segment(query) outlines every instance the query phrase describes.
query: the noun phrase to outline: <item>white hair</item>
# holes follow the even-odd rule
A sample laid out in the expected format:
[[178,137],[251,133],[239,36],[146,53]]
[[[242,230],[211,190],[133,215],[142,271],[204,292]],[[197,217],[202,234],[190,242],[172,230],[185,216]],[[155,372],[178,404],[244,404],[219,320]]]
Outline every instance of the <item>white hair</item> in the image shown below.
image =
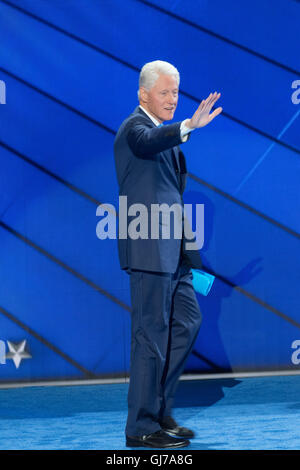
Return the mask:
[[[144,87],[148,91],[153,87],[160,74],[175,76],[179,87],[180,79],[180,75],[177,69],[171,64],[167,62],[159,60],[146,63],[142,68],[140,72],[139,79],[139,88]],[[138,89],[138,98],[140,98],[140,93]]]

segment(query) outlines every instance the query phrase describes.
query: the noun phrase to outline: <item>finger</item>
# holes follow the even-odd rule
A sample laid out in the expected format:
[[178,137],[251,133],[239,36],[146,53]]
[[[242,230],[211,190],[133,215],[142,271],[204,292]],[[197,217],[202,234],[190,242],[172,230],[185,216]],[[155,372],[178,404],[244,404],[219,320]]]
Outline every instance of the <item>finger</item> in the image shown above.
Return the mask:
[[212,93],[211,94],[210,102],[215,100],[215,99],[218,95],[219,94],[215,91],[216,92]]
[[212,94],[211,92],[210,95],[206,98],[205,103],[205,107],[209,106],[209,105],[212,100],[214,96],[213,92]]
[[205,105],[205,100],[202,100],[199,106],[196,110],[194,114],[194,115],[198,116],[199,112],[200,114],[203,109]]
[[209,112],[214,104],[221,95],[220,93],[214,92],[215,93],[210,93],[210,94],[206,99],[202,100],[200,104],[195,113],[195,114],[198,118],[198,116],[203,110],[205,110],[208,112]]
[[214,98],[213,103],[214,105],[219,98],[220,98],[221,94],[222,93],[216,93],[215,97]]
[[207,104],[207,109],[210,113],[210,111],[215,104],[218,99],[219,99],[221,94],[215,92],[208,105]]
[[220,114],[223,110],[223,108],[221,107],[219,107],[211,113],[209,117],[210,119],[210,121]]
[[211,97],[210,101],[209,102],[209,106],[213,105],[219,98],[220,96],[220,94],[216,92],[214,92]]
[[202,101],[199,106],[197,110],[198,111],[202,111],[202,110],[205,106],[206,100],[202,100]]

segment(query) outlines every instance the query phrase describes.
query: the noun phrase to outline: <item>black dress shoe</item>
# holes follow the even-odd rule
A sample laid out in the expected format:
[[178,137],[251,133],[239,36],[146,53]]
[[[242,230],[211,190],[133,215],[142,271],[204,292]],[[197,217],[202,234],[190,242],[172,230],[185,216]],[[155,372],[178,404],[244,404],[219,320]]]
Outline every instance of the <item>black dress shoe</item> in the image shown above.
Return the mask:
[[191,430],[185,427],[179,426],[174,419],[170,416],[166,417],[164,417],[160,422],[161,428],[167,433],[169,433],[173,435],[182,437],[187,438],[191,438],[195,437],[195,433]]
[[191,443],[185,439],[181,439],[169,436],[167,433],[162,430],[159,430],[151,434],[140,436],[126,436],[126,447],[143,447],[166,448],[175,448],[186,447]]

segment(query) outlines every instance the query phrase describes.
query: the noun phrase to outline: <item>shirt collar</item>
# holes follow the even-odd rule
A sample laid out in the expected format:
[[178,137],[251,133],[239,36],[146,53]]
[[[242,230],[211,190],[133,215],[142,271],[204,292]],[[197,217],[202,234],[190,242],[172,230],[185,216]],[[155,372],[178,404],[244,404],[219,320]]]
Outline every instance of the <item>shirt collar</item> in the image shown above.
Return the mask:
[[146,110],[140,105],[139,106],[152,121],[156,126],[159,126],[161,123],[156,119]]

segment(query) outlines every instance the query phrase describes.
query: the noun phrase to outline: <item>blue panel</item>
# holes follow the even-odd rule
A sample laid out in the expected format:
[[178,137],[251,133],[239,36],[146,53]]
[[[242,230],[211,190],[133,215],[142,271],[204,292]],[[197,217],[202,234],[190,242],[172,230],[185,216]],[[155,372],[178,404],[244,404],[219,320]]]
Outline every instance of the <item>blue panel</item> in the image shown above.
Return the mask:
[[[91,49],[63,35],[24,15],[13,10],[8,6],[0,4],[0,38],[2,46],[0,53],[0,63],[5,68],[36,86],[93,118],[105,123],[109,127],[113,127],[115,123],[120,123],[120,116],[126,116],[133,106],[125,101],[121,101],[116,93],[123,67],[119,64]],[[136,72],[132,72],[131,85],[132,89],[136,91]],[[103,73],[106,70],[110,70],[109,76]],[[22,40],[20,45],[20,32],[22,32]],[[9,100],[9,89],[6,96]],[[130,88],[129,81],[126,86]],[[19,35],[14,35],[17,30]],[[128,75],[127,80],[131,80]]]
[[249,205],[299,233],[300,229],[300,220],[295,210],[291,210],[291,205],[295,208],[300,199],[299,178],[300,164],[300,158],[292,151],[270,142],[269,140],[254,134],[238,125],[223,119],[218,119],[212,125],[193,132],[191,137],[187,144],[181,146],[186,156],[188,171]]
[[[299,38],[298,32],[300,15],[299,6],[294,0],[242,0],[226,0],[226,8],[223,0],[186,0],[182,2],[175,2],[171,0],[151,0],[150,3],[161,7],[210,31],[266,57],[291,68],[299,71],[299,60],[295,51]],[[26,0],[26,4],[32,9],[37,6],[37,2],[31,1],[30,3]],[[18,4],[25,2],[19,0]]]
[[248,211],[233,202],[226,200],[216,193],[190,180],[184,196],[185,203],[205,203],[205,240],[202,252],[204,264],[233,284],[239,286],[262,301],[277,309],[300,323],[298,286],[300,282],[299,259],[299,240],[255,214]]
[[[0,141],[16,150],[11,152],[0,145],[0,216],[2,221],[116,298],[110,299],[4,229],[0,227],[0,305],[88,370],[96,374],[124,373],[129,367],[130,314],[119,302],[130,304],[128,276],[119,270],[116,240],[99,241],[95,236],[97,201],[118,204],[118,193],[113,156],[114,134],[122,121],[137,105],[138,70],[147,60],[162,59],[174,63],[181,73],[181,89],[193,96],[181,95],[175,120],[181,120],[192,115],[200,99],[216,89],[222,92],[220,103],[229,117],[223,114],[213,124],[193,133],[188,143],[182,146],[190,173],[299,233],[299,194],[300,161],[297,153],[250,129],[249,125],[300,149],[299,109],[291,100],[291,82],[300,77],[271,61],[299,70],[297,45],[300,7],[293,1],[227,1],[225,12],[221,0],[176,2],[157,0],[153,2],[216,33],[212,35],[135,0],[36,1],[32,0],[12,0],[18,5],[91,44],[85,44],[3,3],[0,7],[0,64],[16,78],[1,70],[0,80],[6,80],[7,104],[0,107]],[[219,275],[208,297],[198,297],[204,320],[195,346],[196,354],[190,356],[186,369],[202,371],[291,368],[291,343],[299,337],[300,311],[298,291],[300,280],[298,238],[217,192],[189,178],[184,201],[205,204],[205,244],[202,251],[204,264]],[[33,357],[16,370],[11,361],[0,367],[0,380],[83,376],[82,372],[0,313],[0,339],[18,342],[27,338]],[[35,166],[35,162],[72,185],[73,190]],[[243,47],[270,57],[269,61],[247,51]],[[229,40],[238,42],[243,48],[236,48]],[[222,41],[217,34],[228,37],[229,41]],[[33,162],[24,162],[18,152]],[[97,200],[92,202],[80,190]]]
[[[182,74],[182,89],[194,96],[199,100],[207,96],[211,91],[218,90],[223,93],[222,104],[227,113],[277,138],[295,112],[295,106],[291,101],[291,84],[298,76],[221,40],[189,25],[133,0],[126,1],[114,0],[114,8],[111,8],[111,1],[98,2],[87,0],[82,8],[75,9],[72,3],[67,3],[62,6],[61,1],[50,6],[44,3],[42,6],[26,1],[25,6],[50,21],[121,59],[139,68],[146,62],[159,58],[174,63]],[[96,56],[93,70],[87,59],[94,54],[85,51],[85,59],[82,63],[82,48],[73,41],[73,53],[79,66],[85,66],[86,89],[97,96],[94,82],[89,79],[98,72]],[[61,33],[57,33],[55,40],[52,31],[44,32],[38,22],[19,18],[19,27],[23,30],[25,24],[43,37],[54,46],[61,41]],[[69,40],[65,37],[64,50],[64,60],[69,61],[72,54],[70,49]],[[115,64],[111,64],[110,71],[111,80],[117,87],[118,81],[115,72]],[[297,41],[289,43],[290,55],[297,57]],[[295,131],[292,137],[293,142],[300,150],[300,135]],[[70,83],[70,74],[75,65],[69,63],[65,82]],[[66,90],[65,96],[75,104],[76,99],[70,90]],[[39,75],[40,81],[49,89],[53,89],[53,85]],[[113,102],[108,103],[104,95],[105,110],[113,109]],[[77,86],[84,87],[82,80],[77,76]],[[131,102],[130,91],[131,83],[125,85]],[[109,83],[104,84],[109,96],[111,92]],[[46,54],[53,54],[53,49],[48,47]],[[18,71],[24,78],[24,67]],[[35,74],[30,73],[31,79],[36,81]],[[56,89],[56,93],[61,94],[61,87]],[[89,107],[88,97],[83,101]],[[269,22],[270,10],[268,16],[263,18]],[[284,134],[282,140],[289,143]],[[140,47],[136,48],[136,37]],[[298,18],[292,21],[299,22],[300,12]],[[127,100],[122,94],[122,102]],[[234,19],[235,28],[238,20]],[[13,48],[13,43],[6,47]],[[133,7],[135,14],[131,15]]]
[[299,215],[300,199],[299,180],[300,182],[300,158],[292,152],[287,150],[283,151],[279,146],[273,145],[270,150],[262,154],[255,167],[243,178],[234,195],[254,207],[259,208],[265,213],[276,220],[280,220],[284,224],[300,233],[300,219]]
[[18,369],[12,360],[7,358],[5,364],[0,364],[0,381],[15,381],[33,379],[61,379],[70,377],[83,378],[82,372],[41,342],[20,327],[15,323],[9,320],[1,313],[0,318],[0,340],[5,341],[6,354],[10,353],[7,341],[12,343],[19,344],[26,339],[25,351],[33,357],[21,360]]
[[[0,285],[0,295],[2,307],[7,310],[84,367],[94,373],[121,373],[128,367],[129,351],[128,325],[130,318],[128,312],[75,277],[0,227],[0,246],[1,252],[0,277],[2,281]],[[12,334],[11,330],[0,332],[3,339]],[[44,377],[48,374],[46,365]],[[65,375],[69,370],[67,366]]]
[[5,80],[8,93],[7,105],[0,107],[1,116],[0,140],[75,186],[101,202],[117,203],[118,190],[112,151],[114,135],[35,91],[2,72],[1,77]]
[[[47,175],[19,159],[15,155],[3,150],[0,154],[0,159],[5,177],[11,184],[8,194],[12,191],[12,197],[2,217],[3,222],[7,224],[70,267],[111,294],[116,295],[126,303],[129,303],[129,296],[127,284],[127,275],[120,270],[117,249],[117,240],[101,240],[96,237],[96,226],[99,219],[96,215],[96,205],[76,194]],[[16,187],[18,180],[14,181],[14,174],[22,174],[22,184]],[[111,282],[111,275],[115,282]],[[17,191],[19,196],[14,197]]]
[[[17,150],[102,202],[107,202],[118,206],[117,196],[118,192],[113,157],[113,134],[95,125],[6,75],[2,74],[12,95],[9,102],[3,109],[3,123],[0,130],[0,138]],[[186,154],[188,163],[188,170],[230,194],[236,194],[236,190],[260,158],[273,144],[267,139],[241,126],[221,116],[213,124],[193,133],[189,142],[181,147]],[[278,158],[286,173],[286,178],[297,197],[298,190],[297,177],[299,159],[293,152],[278,146]],[[299,220],[289,208],[291,202],[285,191],[280,197],[280,204],[283,209],[275,214],[274,218],[299,232]],[[175,119],[181,119],[187,116],[193,106],[193,101],[182,96]],[[269,212],[269,205],[263,196],[250,201],[255,208],[265,213]],[[246,202],[248,197],[242,192],[236,195]],[[128,70],[123,67],[125,79]],[[292,182],[294,177],[296,184]]]
[[[217,280],[207,298],[197,295],[203,316],[203,322],[194,349],[213,363],[222,370],[238,372],[245,370],[252,371],[258,370],[293,369],[297,368],[292,362],[291,357],[293,352],[292,345],[293,341],[299,338],[300,332],[298,328],[249,299],[222,282]],[[192,354],[187,365],[193,368],[199,367],[199,359]]]
[[[285,133],[284,132],[286,142],[288,142],[296,148],[298,144],[299,138],[299,115],[300,113],[299,104],[295,106],[295,111],[291,120],[292,121],[290,125],[286,128]],[[297,100],[299,99],[300,95],[300,88],[298,85],[297,89],[292,89],[293,93],[296,93]],[[295,98],[294,96],[293,99]]]

